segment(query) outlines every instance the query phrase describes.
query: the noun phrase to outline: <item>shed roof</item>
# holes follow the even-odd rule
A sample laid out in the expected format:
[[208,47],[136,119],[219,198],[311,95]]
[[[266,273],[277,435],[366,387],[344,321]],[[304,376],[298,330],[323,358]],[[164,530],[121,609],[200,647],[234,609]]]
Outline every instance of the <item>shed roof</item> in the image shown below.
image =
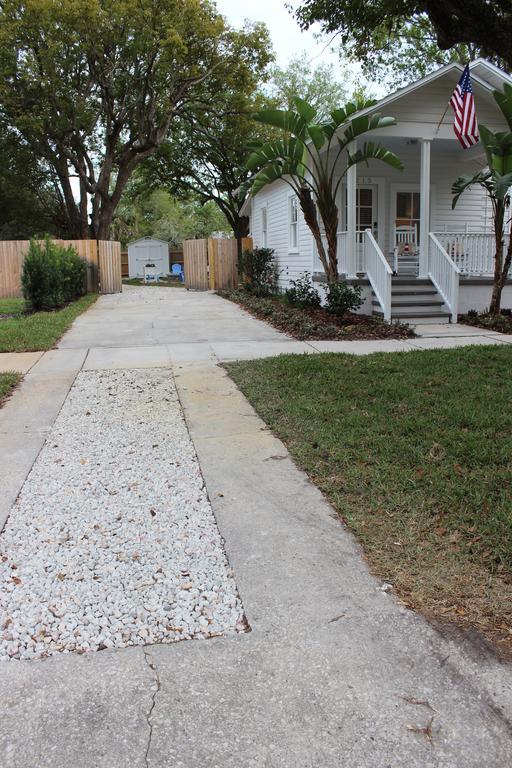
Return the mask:
[[128,246],[146,242],[157,242],[167,246],[169,245],[168,241],[164,241],[158,238],[151,236],[146,236],[130,242],[129,241]]

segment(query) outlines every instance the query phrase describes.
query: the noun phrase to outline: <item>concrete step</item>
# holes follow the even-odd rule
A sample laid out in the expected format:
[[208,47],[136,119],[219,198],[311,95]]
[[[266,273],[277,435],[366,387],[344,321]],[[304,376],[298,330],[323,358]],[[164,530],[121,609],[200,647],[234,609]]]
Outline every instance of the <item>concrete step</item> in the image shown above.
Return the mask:
[[[430,323],[438,323],[445,324],[450,322],[450,313],[442,311],[418,311],[414,310],[400,310],[396,311],[392,310],[391,320],[397,320],[401,322],[413,324]],[[378,317],[383,317],[383,314],[381,310],[374,310],[373,314]]]

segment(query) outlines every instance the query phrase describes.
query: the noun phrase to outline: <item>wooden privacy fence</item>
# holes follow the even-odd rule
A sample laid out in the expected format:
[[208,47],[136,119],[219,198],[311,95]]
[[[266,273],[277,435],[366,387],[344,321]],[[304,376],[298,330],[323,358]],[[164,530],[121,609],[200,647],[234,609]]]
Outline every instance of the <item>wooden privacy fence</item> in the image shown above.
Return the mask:
[[[122,291],[120,258],[120,244],[113,241],[79,240],[53,240],[64,247],[71,246],[76,250],[77,254],[85,260],[87,265],[87,292],[94,292],[99,290],[103,293],[113,293]],[[22,297],[21,279],[23,262],[31,241],[25,240],[17,241],[0,241],[0,298]],[[100,272],[100,261],[103,265],[104,276]]]
[[[237,240],[233,239],[209,238],[211,239],[192,240],[184,241],[183,246],[185,281],[187,288],[199,290],[208,290],[235,289],[238,284],[238,273]],[[243,249],[252,248],[252,241],[249,237],[243,240]]]
[[116,241],[98,241],[99,288],[102,294],[110,294],[122,292],[121,248],[120,243]]

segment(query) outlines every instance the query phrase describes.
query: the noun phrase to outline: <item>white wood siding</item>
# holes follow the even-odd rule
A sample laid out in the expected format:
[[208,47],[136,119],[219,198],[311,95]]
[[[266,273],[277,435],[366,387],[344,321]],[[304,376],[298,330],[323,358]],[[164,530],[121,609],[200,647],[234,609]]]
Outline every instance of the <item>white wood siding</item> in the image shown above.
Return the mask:
[[253,198],[251,219],[252,225],[251,232],[255,247],[263,247],[262,224],[261,208],[267,206],[267,247],[274,250],[280,272],[279,283],[280,287],[286,288],[290,280],[295,279],[305,271],[313,272],[313,241],[309,229],[305,223],[302,212],[299,206],[298,219],[298,249],[294,252],[290,252],[289,245],[289,199],[292,191],[288,184],[278,181],[265,188]]
[[[410,122],[421,123],[427,126],[437,126],[444,112],[460,76],[460,73],[448,72],[444,76],[424,85],[386,105],[382,109],[383,113],[394,116],[399,124],[404,124]],[[476,110],[478,121],[491,127],[504,129],[502,117],[491,93],[474,81],[473,86]],[[444,117],[442,125],[453,125],[453,112],[450,106]]]

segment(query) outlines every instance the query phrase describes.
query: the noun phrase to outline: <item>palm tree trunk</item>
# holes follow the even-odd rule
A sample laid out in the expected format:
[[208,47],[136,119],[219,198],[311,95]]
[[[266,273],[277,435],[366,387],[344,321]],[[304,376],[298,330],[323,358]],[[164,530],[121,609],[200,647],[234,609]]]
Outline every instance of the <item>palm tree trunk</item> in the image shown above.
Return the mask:
[[[504,243],[503,232],[504,216],[505,212],[504,205],[501,200],[497,200],[494,215],[495,242],[496,248],[494,263],[494,274],[492,295],[489,310],[490,314],[495,315],[499,314],[501,307],[501,297],[503,288],[508,272],[504,270],[503,257]],[[508,251],[510,251],[510,242],[509,247]]]
[[495,259],[495,270],[492,296],[489,310],[490,314],[496,315],[500,313],[502,292],[507,280],[512,263],[512,222],[511,224],[507,253],[503,261],[503,249],[504,247],[503,236],[501,235],[499,244],[497,236],[497,253]]
[[303,188],[299,197],[299,201],[304,218],[306,224],[312,233],[319,257],[325,272],[326,278],[329,283],[333,281],[331,272],[330,259],[326,252],[319,224],[316,207],[309,190]]

